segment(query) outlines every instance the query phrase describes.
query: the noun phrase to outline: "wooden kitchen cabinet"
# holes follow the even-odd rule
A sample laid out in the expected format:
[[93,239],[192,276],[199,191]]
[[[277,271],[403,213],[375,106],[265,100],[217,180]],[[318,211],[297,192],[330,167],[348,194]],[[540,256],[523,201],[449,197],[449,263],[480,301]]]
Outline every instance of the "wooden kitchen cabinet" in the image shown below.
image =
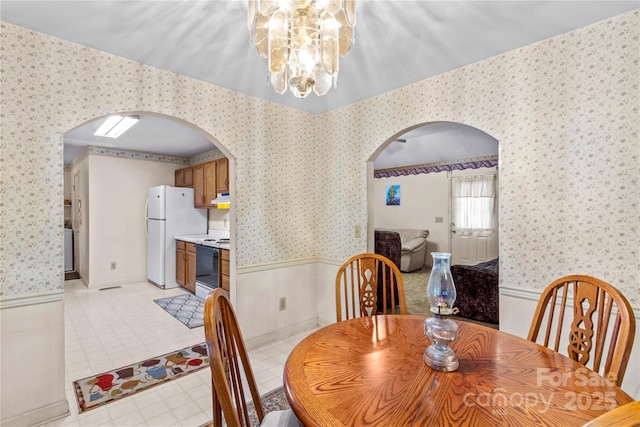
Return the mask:
[[220,249],[219,254],[220,254],[219,283],[220,288],[230,292],[230,287],[229,282],[230,284],[229,273],[230,268],[229,265],[229,250],[225,249]]
[[193,167],[188,167],[186,168],[179,169],[175,171],[175,187],[193,187],[194,183],[193,174]]
[[199,208],[215,208],[210,202],[215,199],[220,192],[228,192],[228,159],[223,158],[193,166],[194,207]]
[[196,253],[195,244],[178,240],[176,242],[176,282],[186,289],[195,294],[196,270]]
[[216,160],[216,193],[224,193],[229,192],[229,183],[228,162],[228,158],[223,158]]
[[194,207],[199,208],[212,208],[213,206],[210,202],[216,198],[216,161],[213,161],[193,166],[194,192]]

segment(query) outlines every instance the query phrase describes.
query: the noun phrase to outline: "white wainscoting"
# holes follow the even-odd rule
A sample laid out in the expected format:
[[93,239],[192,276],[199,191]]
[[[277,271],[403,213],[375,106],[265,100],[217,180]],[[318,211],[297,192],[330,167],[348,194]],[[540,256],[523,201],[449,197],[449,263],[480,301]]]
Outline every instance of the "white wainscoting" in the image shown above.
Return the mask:
[[[2,418],[1,425],[28,426],[37,424],[67,415],[69,411],[65,391],[64,306],[59,294],[57,301],[26,304],[0,310],[2,328],[0,350],[2,387],[0,411]],[[38,385],[39,392],[34,394],[34,384]]]
[[[296,260],[286,263],[268,264],[238,269],[235,284],[235,308],[247,346],[251,348],[308,329],[329,324],[335,321],[335,276],[339,267],[336,261],[326,260],[320,263],[318,257],[304,260]],[[279,311],[279,300],[286,297],[286,310]]]

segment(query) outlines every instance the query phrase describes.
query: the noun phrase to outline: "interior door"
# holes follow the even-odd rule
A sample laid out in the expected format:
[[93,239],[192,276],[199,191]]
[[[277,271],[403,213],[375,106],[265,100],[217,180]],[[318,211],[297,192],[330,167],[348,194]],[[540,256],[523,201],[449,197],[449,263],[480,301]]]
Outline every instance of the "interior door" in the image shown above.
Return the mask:
[[[449,194],[451,218],[450,232],[451,264],[473,265],[477,263],[494,259],[498,256],[498,233],[497,228],[493,231],[478,231],[466,229],[459,229],[454,219],[457,218],[456,207],[453,196],[452,183],[450,179]],[[497,210],[497,190],[495,205]]]
[[81,268],[80,259],[81,255],[80,244],[80,230],[82,223],[82,207],[80,197],[81,193],[80,188],[79,172],[78,171],[73,175],[72,192],[72,198],[73,204],[72,211],[73,243],[73,264],[76,272],[80,273]]
[[498,251],[498,241],[496,232],[486,235],[481,235],[466,231],[457,231],[453,222],[451,225],[451,265],[459,264],[468,265],[473,265],[485,261],[496,258]]

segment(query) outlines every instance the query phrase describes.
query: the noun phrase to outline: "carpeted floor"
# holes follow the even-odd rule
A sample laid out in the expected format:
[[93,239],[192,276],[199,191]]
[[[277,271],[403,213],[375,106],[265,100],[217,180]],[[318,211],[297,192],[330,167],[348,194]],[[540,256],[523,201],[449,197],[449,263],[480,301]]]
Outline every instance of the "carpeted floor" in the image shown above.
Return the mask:
[[[283,386],[262,395],[261,398],[265,414],[273,411],[290,409],[290,406],[284,393]],[[259,425],[257,416],[252,402],[249,405],[249,415],[252,426],[257,426]],[[212,421],[200,427],[213,427],[213,421]],[[226,424],[223,420],[223,425],[227,425]]]
[[[402,273],[405,295],[405,300],[408,314],[423,315],[427,316],[431,315],[426,294],[426,289],[432,267],[426,266],[419,270],[408,273]],[[452,319],[466,321],[486,326],[491,328],[498,329],[498,325],[477,321],[459,316],[451,316]]]
[[205,342],[199,344],[106,372],[74,381],[73,385],[77,399],[80,413],[97,407],[182,376],[209,366]]
[[432,267],[426,266],[421,269],[408,273],[402,273],[405,294],[405,298],[408,314],[423,315],[429,315],[429,306],[426,294],[426,289]]
[[179,321],[188,327],[191,328],[199,327],[204,325],[204,300],[190,293],[186,293],[176,296],[153,300],[154,302]]

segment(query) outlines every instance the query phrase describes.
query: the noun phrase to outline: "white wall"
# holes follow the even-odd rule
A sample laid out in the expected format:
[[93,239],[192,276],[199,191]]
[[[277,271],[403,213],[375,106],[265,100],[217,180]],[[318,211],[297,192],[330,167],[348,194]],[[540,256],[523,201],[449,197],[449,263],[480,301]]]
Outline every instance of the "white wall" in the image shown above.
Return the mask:
[[[64,199],[72,200],[72,176],[70,168],[65,168],[64,171],[64,191],[63,189]],[[72,213],[73,205],[68,207],[64,207],[64,217],[65,221],[70,221],[72,217]]]
[[[386,178],[376,178],[369,181],[373,188],[373,202],[374,228],[416,228],[429,230],[427,254],[426,261],[427,265],[432,265],[432,260],[429,254],[436,251],[450,252],[449,232],[450,216],[449,186],[450,182],[445,172],[412,175]],[[401,201],[399,206],[386,206],[386,186],[400,184]],[[455,171],[453,175],[471,175],[491,173],[496,173],[495,168],[481,168]],[[436,223],[436,217],[442,217],[444,222]]]
[[[177,164],[145,160],[94,155],[89,155],[88,160],[89,187],[88,192],[90,197],[89,210],[90,223],[89,230],[89,272],[88,287],[98,288],[139,281],[146,281],[146,260],[145,205],[148,187],[160,185],[174,185],[174,170],[179,168]],[[116,262],[116,270],[110,270],[110,262]]]
[[[238,272],[235,287],[232,291],[235,295],[235,306],[242,332],[248,346],[253,347],[280,337],[290,335],[304,329],[314,327],[318,324],[317,274],[318,268],[316,264],[302,261],[301,263],[286,263],[276,266],[268,266],[248,268]],[[286,310],[279,311],[279,298],[286,298]]]
[[230,231],[230,209],[208,209],[208,229],[217,230],[221,230]]
[[[2,400],[10,401],[10,405],[2,407],[3,420],[0,424],[8,426],[30,426],[36,424],[42,420],[68,414],[69,409],[66,394],[64,339],[64,305],[62,300],[50,303],[32,304],[26,310],[22,307],[8,308],[0,310],[0,320],[2,335],[2,344],[0,348],[0,377],[2,381]],[[36,389],[29,388],[34,381],[40,383]],[[5,423],[6,420],[18,414],[19,417]]]

